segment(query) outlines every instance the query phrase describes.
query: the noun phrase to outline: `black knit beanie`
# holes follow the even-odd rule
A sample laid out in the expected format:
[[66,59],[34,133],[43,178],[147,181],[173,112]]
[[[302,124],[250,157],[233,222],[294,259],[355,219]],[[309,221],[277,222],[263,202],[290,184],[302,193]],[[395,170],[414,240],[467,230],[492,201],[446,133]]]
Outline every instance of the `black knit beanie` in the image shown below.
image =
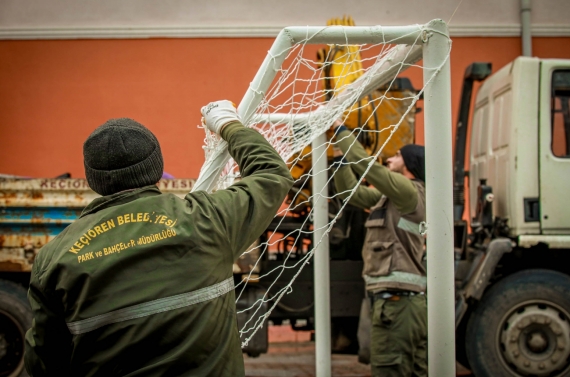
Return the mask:
[[413,174],[415,178],[425,182],[425,147],[420,145],[412,144],[408,144],[400,149],[400,154],[402,155],[406,168]]
[[84,143],[83,148],[85,173],[89,185],[93,190],[101,195],[109,195],[120,191],[142,187],[157,183],[163,175],[163,160],[159,143],[153,133],[141,124],[129,118],[110,119],[106,123],[94,130]]

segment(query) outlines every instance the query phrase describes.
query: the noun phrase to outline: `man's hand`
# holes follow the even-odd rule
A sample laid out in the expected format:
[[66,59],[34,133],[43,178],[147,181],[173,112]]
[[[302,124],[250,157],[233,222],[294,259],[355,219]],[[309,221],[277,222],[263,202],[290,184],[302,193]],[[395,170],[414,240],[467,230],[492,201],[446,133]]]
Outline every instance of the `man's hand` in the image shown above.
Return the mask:
[[339,134],[341,132],[345,130],[348,130],[346,126],[343,124],[342,117],[337,119],[336,119],[330,129],[332,132],[333,136],[335,136]]
[[332,126],[332,128],[335,132],[338,127],[343,126],[343,123],[340,117],[339,119],[335,120]]
[[341,159],[344,155],[344,154],[340,148],[336,146],[333,146],[333,157],[341,157]]
[[333,157],[334,157],[333,161],[333,166],[340,166],[340,167],[348,165],[348,161],[346,159],[342,150],[337,146],[333,146]]
[[226,124],[236,121],[242,122],[241,121],[237,113],[235,105],[231,102],[227,100],[222,100],[213,102],[201,108],[202,119],[202,123],[211,131],[219,135],[220,135],[223,128]]

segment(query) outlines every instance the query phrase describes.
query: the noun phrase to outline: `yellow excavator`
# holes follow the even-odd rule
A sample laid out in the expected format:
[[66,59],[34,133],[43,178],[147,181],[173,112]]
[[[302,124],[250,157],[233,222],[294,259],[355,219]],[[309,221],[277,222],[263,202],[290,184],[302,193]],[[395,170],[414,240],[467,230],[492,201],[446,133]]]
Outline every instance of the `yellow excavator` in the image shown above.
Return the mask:
[[[408,78],[397,78],[389,86],[378,88],[356,103],[344,113],[344,125],[350,129],[362,128],[363,132],[359,132],[358,139],[370,155],[376,154],[390,135],[392,130],[390,126],[394,126],[404,117],[398,128],[380,154],[381,161],[395,154],[402,146],[414,142],[415,107],[404,116],[412,101],[410,97],[417,94]],[[322,69],[322,89],[328,102],[335,93],[340,93],[348,85],[354,82],[364,74],[363,65],[359,46],[349,45],[329,45],[317,51],[317,61]],[[310,195],[310,185],[298,180],[311,170],[311,146],[307,146],[301,152],[290,159],[290,165],[292,176],[298,184],[297,188],[291,191],[287,201],[293,204],[294,214],[307,214],[309,207],[307,200]],[[342,18],[336,18],[328,20],[327,25],[355,26],[354,20],[349,15]],[[333,149],[330,145],[327,152],[330,164],[333,158]],[[333,136],[331,130],[327,134],[329,139]]]

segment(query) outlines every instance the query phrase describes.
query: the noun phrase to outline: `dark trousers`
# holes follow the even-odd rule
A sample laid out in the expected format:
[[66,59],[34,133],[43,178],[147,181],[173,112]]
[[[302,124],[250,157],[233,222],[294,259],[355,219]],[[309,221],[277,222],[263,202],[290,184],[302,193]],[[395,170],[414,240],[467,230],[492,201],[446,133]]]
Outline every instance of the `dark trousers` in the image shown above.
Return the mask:
[[372,314],[371,356],[372,377],[424,377],[428,375],[427,366],[427,304],[425,295],[415,295],[413,296],[395,296],[385,299],[373,297]]

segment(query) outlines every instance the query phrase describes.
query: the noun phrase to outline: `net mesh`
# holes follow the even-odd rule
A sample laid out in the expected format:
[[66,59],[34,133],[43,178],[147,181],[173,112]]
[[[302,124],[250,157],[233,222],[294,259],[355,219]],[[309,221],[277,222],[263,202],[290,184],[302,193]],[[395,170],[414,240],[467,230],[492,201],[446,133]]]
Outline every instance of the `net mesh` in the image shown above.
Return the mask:
[[[253,115],[244,121],[244,125],[255,129],[265,137],[287,163],[295,180],[295,184],[265,235],[243,255],[234,267],[234,273],[242,273],[242,281],[235,287],[238,304],[252,282],[264,288],[260,297],[246,308],[238,308],[238,314],[248,313],[240,328],[242,346],[246,346],[258,330],[265,325],[273,310],[280,305],[280,300],[293,291],[293,283],[310,262],[316,248],[325,237],[346,237],[346,229],[335,228],[357,186],[350,191],[347,199],[341,200],[331,184],[338,165],[329,166],[329,191],[325,195],[329,203],[329,221],[320,239],[313,239],[314,229],[312,225],[313,201],[324,193],[314,194],[311,189],[313,158],[332,160],[335,142],[330,129],[335,120],[340,120],[350,129],[373,158],[366,159],[369,168],[375,162],[394,154],[401,146],[413,142],[417,102],[421,97],[424,88],[414,89],[398,76],[406,70],[406,77],[415,77],[416,85],[422,82],[423,68],[412,59],[407,59],[413,52],[413,47],[385,43],[355,45],[341,44],[321,46],[313,45],[309,37],[288,49],[285,60],[280,67],[272,67],[277,73],[269,89],[263,93],[256,88],[249,88],[262,94],[262,98]],[[227,188],[239,177],[239,166],[231,159],[225,166],[215,184],[215,189]],[[218,154],[224,142],[205,128],[205,145],[206,165]],[[327,142],[320,155],[311,155],[311,142],[322,133],[327,133]],[[270,270],[261,270],[262,261],[273,260]],[[359,179],[358,184],[366,184],[365,174]],[[383,75],[389,78],[378,81]]]

